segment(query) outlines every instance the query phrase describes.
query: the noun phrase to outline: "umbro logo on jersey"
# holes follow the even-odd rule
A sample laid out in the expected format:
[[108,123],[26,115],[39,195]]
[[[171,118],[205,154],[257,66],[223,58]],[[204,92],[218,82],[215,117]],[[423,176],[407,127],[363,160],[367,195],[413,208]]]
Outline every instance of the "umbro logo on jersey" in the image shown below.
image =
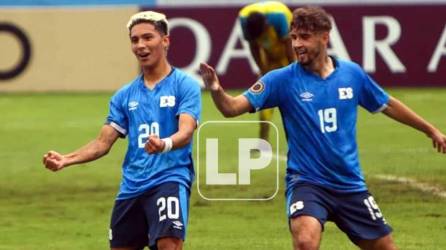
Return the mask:
[[340,88],[338,89],[339,95],[339,100],[341,100],[352,99],[353,97],[353,89],[349,87],[347,88]]
[[175,225],[172,227],[180,230],[184,229],[183,228],[183,223],[182,223],[179,221],[173,221],[172,223]]
[[135,101],[132,101],[128,103],[128,105],[129,111],[136,110],[139,104],[139,103]]
[[300,96],[302,101],[308,102],[313,100],[314,95],[311,93],[307,91],[300,94]]
[[161,96],[160,99],[160,107],[174,107],[175,105],[175,96]]

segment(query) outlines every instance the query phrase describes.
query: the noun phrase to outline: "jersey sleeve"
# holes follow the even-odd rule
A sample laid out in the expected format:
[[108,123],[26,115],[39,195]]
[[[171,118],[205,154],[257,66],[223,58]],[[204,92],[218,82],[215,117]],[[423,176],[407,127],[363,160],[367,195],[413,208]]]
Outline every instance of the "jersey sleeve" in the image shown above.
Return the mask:
[[279,105],[280,95],[279,97],[280,81],[276,80],[276,71],[273,71],[266,74],[260,79],[255,83],[246,91],[243,94],[248,100],[255,111],[258,111],[264,109],[275,107]]
[[125,107],[124,103],[123,92],[121,91],[117,91],[113,96],[110,101],[109,106],[109,112],[105,123],[111,126],[117,131],[118,131],[121,136],[121,137],[125,137],[127,135],[128,129],[128,120],[124,107]]
[[198,124],[200,120],[201,112],[201,91],[199,83],[191,78],[186,78],[180,83],[179,94],[179,105],[178,110],[176,115],[184,114],[188,114],[194,118]]
[[389,96],[370,76],[362,70],[363,78],[363,82],[361,90],[359,97],[359,104],[364,108],[370,112],[375,113],[380,112],[386,108],[389,100]]

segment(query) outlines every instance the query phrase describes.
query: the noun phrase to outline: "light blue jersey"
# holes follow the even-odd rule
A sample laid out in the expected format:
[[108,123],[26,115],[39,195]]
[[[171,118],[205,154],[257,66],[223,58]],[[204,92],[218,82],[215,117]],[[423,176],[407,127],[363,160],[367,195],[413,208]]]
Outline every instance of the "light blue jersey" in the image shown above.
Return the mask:
[[357,105],[362,106],[370,112],[379,112],[386,108],[389,98],[388,94],[375,83],[357,64],[332,58],[336,66],[334,71],[328,78],[324,79],[306,70],[298,63],[294,63],[286,67],[272,71],[264,76],[244,94],[256,110],[279,106],[288,142],[287,183],[287,188],[291,187],[296,183],[302,181],[324,186],[342,192],[352,192],[363,191],[367,189],[360,167],[356,139]]
[[128,146],[126,155],[123,165],[123,177],[117,199],[120,200],[135,197],[147,190],[165,182],[178,182],[189,188],[194,178],[194,171],[191,153],[192,149],[192,142],[181,148],[165,153],[149,154],[143,149],[149,135],[154,134],[162,138],[169,137],[178,131],[179,114],[188,114],[198,121],[200,119],[201,105],[200,84],[180,70],[173,68],[171,73],[155,86],[153,90],[148,89],[144,84],[143,75],[138,76],[134,81],[117,91],[111,99],[109,114],[107,118],[107,123],[116,129],[123,137],[128,136]]

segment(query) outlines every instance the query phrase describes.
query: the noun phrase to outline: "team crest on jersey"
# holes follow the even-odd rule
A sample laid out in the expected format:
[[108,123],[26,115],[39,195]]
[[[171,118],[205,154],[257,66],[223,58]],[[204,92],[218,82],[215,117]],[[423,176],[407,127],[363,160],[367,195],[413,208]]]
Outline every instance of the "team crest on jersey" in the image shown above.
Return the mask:
[[311,93],[307,91],[300,94],[300,96],[301,100],[305,102],[309,102],[313,100],[314,95]]
[[352,99],[353,97],[353,89],[349,87],[345,88],[338,88],[339,96],[339,100],[341,100]]
[[160,99],[160,107],[174,107],[175,105],[175,96],[161,96]]
[[136,110],[139,104],[139,103],[135,101],[132,101],[128,103],[129,112],[130,111]]
[[265,88],[263,82],[259,81],[258,81],[250,87],[249,91],[254,94],[259,94],[263,92]]

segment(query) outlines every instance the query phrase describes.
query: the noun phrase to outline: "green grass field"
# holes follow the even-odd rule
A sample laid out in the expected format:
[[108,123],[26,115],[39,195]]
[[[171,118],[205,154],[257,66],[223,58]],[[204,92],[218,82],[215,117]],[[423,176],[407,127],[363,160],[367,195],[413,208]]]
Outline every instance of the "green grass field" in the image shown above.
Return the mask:
[[[108,111],[108,101],[111,93],[85,94],[68,94],[0,94],[0,249],[28,250],[37,249],[59,249],[63,250],[78,249],[108,249],[108,233],[109,217],[120,180],[122,162],[126,147],[126,140],[118,141],[110,153],[100,160],[54,173],[45,170],[40,160],[46,151],[53,149],[66,153],[77,148],[95,137],[103,123]],[[437,154],[431,147],[431,142],[423,135],[410,128],[402,126],[380,114],[372,115],[361,110],[358,125],[358,136],[362,166],[370,188],[387,220],[394,227],[394,238],[401,249],[446,249],[446,199],[417,189],[407,184],[380,179],[378,175],[389,175],[409,178],[446,190],[446,155]],[[195,184],[192,194],[186,249],[291,249],[291,242],[287,224],[283,191],[285,162],[280,160],[280,189],[278,195],[270,201],[206,201],[199,196]],[[442,130],[446,132],[446,89],[398,89],[389,91]],[[356,249],[332,222],[326,225],[321,249]],[[208,94],[204,92],[202,121],[224,119],[214,107]],[[286,155],[286,146],[279,114],[276,110],[274,121],[280,132],[280,154]],[[228,135],[253,136],[257,135],[257,127],[227,131]],[[258,115],[244,115],[241,120],[256,120]],[[222,144],[221,153],[235,145]],[[230,156],[223,156],[225,160],[232,161]]]

